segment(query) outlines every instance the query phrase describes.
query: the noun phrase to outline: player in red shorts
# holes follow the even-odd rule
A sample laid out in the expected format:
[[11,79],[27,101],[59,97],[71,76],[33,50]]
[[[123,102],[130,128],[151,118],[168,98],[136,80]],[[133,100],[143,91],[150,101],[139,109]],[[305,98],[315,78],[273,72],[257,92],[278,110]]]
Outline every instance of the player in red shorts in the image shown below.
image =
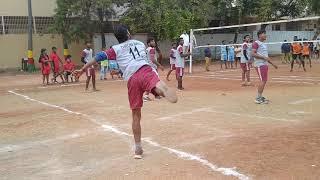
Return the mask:
[[[93,91],[97,91],[96,87],[95,74],[94,64],[91,65],[93,66],[88,66],[86,69],[86,78],[87,76],[86,82],[86,86],[85,90],[88,91],[90,80],[90,79],[92,80],[93,90]],[[85,44],[86,44],[86,48],[82,51],[81,60],[84,64],[87,64],[93,57],[93,49],[90,47],[92,46],[90,42],[87,41]]]
[[172,71],[176,70],[175,64],[176,62],[176,57],[175,57],[177,53],[176,54],[177,48],[177,43],[172,43],[172,49],[170,51],[170,69],[166,77],[167,81],[170,81],[169,77]]
[[257,71],[258,75],[260,79],[260,82],[258,86],[258,93],[257,97],[254,101],[258,104],[266,104],[270,101],[266,99],[266,98],[262,96],[266,83],[268,79],[268,63],[272,65],[275,69],[279,68],[271,62],[271,58],[268,55],[268,51],[267,46],[264,42],[266,39],[266,32],[265,30],[261,30],[257,32],[258,40],[253,43],[252,46],[252,55],[254,58],[254,65]]
[[[47,54],[46,49],[41,49],[41,54],[39,58],[39,62],[41,66],[41,72],[43,76],[43,85],[48,85],[49,85],[49,76],[51,69],[49,57]],[[46,80],[46,84],[45,84],[45,80]]]
[[251,56],[248,51],[249,47],[250,40],[250,36],[249,35],[245,35],[244,37],[244,41],[242,45],[241,46],[241,51],[240,64],[242,71],[242,81],[241,85],[244,86],[249,86],[251,85],[250,76],[250,68],[251,61],[250,63]]
[[153,92],[157,94],[166,98],[169,102],[176,103],[177,101],[177,97],[175,92],[167,86],[164,82],[160,81],[159,77],[153,68],[149,65],[147,61],[146,50],[144,43],[136,40],[132,40],[128,28],[122,25],[116,28],[115,36],[120,44],[115,45],[109,50],[98,53],[93,60],[89,61],[80,71],[77,71],[78,78],[85,70],[87,68],[100,61],[107,59],[111,59],[116,60],[120,68],[123,72],[124,80],[128,81],[127,85],[128,91],[128,96],[133,119],[132,124],[132,129],[134,137],[135,143],[135,154],[134,158],[138,159],[142,158],[143,151],[141,143],[141,127],[140,123],[141,119],[141,109],[143,105],[143,99],[142,99],[144,92]]
[[50,55],[50,58],[53,63],[52,62],[53,66],[53,75],[52,82],[57,83],[56,77],[57,78],[59,75],[62,81],[63,84],[64,82],[64,80],[61,72],[60,71],[60,62],[62,66],[63,62],[62,61],[60,58],[57,53],[57,49],[56,47],[52,47],[52,51]]
[[184,89],[182,84],[184,72],[185,62],[185,57],[187,57],[191,54],[189,52],[184,54],[183,51],[183,46],[184,42],[183,38],[180,38],[179,41],[179,46],[177,47],[176,64],[175,62],[176,72],[176,76],[178,83],[178,88],[179,90],[183,90]]

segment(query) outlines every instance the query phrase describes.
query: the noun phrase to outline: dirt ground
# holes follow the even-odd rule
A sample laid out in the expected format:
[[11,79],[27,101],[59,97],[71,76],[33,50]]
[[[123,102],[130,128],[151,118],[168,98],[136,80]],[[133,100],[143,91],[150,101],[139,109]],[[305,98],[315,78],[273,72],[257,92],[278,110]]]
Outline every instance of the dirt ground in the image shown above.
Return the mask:
[[[288,65],[281,65],[278,70],[270,68],[269,82],[264,95],[272,101],[268,105],[257,105],[253,102],[256,95],[256,86],[240,87],[240,69],[226,70],[220,71],[218,64],[213,66],[211,72],[203,72],[204,67],[197,66],[192,74],[187,74],[184,80],[185,91],[177,91],[179,99],[178,104],[170,104],[164,99],[144,103],[142,122],[143,144],[145,155],[142,160],[133,160],[133,141],[131,130],[131,114],[128,104],[126,82],[119,80],[98,81],[97,86],[100,91],[85,93],[83,79],[80,84],[41,86],[41,75],[0,75],[0,178],[5,180],[36,179],[73,179],[77,180],[96,179],[125,179],[132,180],[149,179],[153,180],[162,179],[184,180],[193,179],[243,179],[316,180],[320,178],[320,69],[320,61],[316,61],[312,68],[304,72],[296,67],[294,72],[290,73]],[[173,74],[169,83],[170,87],[176,87]],[[256,72],[252,70],[253,82],[258,83]],[[162,80],[166,71],[161,74]]]

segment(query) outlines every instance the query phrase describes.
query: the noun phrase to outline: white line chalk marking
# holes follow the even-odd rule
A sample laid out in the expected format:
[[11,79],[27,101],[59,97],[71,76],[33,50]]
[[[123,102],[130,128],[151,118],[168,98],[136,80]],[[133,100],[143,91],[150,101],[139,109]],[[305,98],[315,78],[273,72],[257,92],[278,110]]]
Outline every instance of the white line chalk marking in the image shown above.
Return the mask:
[[291,102],[287,103],[291,105],[296,105],[305,103],[309,102],[318,101],[319,99],[318,98],[314,99],[310,98],[311,99],[304,99]]
[[201,108],[197,109],[194,111],[188,111],[193,113],[186,113],[188,112],[173,115],[171,116],[167,116],[162,118],[158,118],[158,120],[167,120],[175,118],[181,115],[182,114],[193,114],[195,112],[201,112],[218,113],[228,115],[240,116],[253,118],[264,119],[269,119],[279,121],[292,122],[299,121],[293,119],[291,120],[282,118],[278,118],[262,116],[255,115],[249,114],[244,114],[238,113],[227,111],[228,112],[224,111],[216,110],[211,107],[207,107],[209,108]]
[[[222,77],[202,76],[197,76],[193,75],[191,76],[187,76],[185,77],[196,78],[212,79],[227,80],[241,81],[241,79],[239,78],[234,78]],[[316,83],[307,82],[291,81],[282,81],[272,80],[269,82],[276,83],[280,83],[295,84],[304,84],[315,85]]]
[[[163,146],[149,139],[143,139],[143,141],[144,141],[151,145],[168,151],[169,153],[174,154],[178,157],[182,159],[188,160],[195,161],[203,165],[208,167],[213,171],[219,172],[225,175],[229,176],[233,176],[241,180],[246,180],[250,179],[249,177],[245,175],[240,173],[234,168],[228,168],[218,167],[218,166],[211,163],[207,160],[198,156],[182,151]],[[81,113],[72,111],[63,107],[51,104],[31,98],[25,95],[20,94],[13,91],[8,91],[9,93],[22,97],[27,100],[34,102],[40,103],[40,104],[59,109],[68,113],[73,114],[80,115],[87,118],[92,122],[97,125],[98,125],[106,130],[114,133],[120,136],[131,137],[132,137],[132,135],[122,131],[118,129],[113,126],[104,124],[100,122],[86,114]]]

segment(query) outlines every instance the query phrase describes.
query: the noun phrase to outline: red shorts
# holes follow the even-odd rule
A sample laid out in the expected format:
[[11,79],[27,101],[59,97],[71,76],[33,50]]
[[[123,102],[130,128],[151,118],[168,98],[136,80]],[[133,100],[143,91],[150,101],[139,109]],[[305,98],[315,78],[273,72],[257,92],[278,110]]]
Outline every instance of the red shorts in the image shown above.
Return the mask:
[[87,68],[86,71],[86,76],[88,77],[95,76],[95,69],[93,68]]
[[268,66],[266,65],[262,65],[264,66],[256,67],[256,68],[258,75],[260,79],[260,81],[265,82],[268,80]]
[[128,90],[128,96],[131,110],[132,109],[138,109],[142,107],[143,105],[143,96],[144,92],[150,92],[155,88],[157,83],[160,81],[159,77],[153,70],[150,66],[146,65],[142,67],[136,72],[135,72],[129,80],[127,84]]
[[60,71],[59,62],[57,62],[53,61],[53,72],[56,73],[60,73]]
[[244,71],[250,71],[251,63],[240,63],[241,69]]
[[176,70],[175,64],[171,64],[170,70]]
[[51,70],[50,66],[44,66],[42,69],[42,74],[45,75],[49,75]]
[[176,67],[176,76],[179,77],[183,77],[184,73],[184,68],[180,67]]

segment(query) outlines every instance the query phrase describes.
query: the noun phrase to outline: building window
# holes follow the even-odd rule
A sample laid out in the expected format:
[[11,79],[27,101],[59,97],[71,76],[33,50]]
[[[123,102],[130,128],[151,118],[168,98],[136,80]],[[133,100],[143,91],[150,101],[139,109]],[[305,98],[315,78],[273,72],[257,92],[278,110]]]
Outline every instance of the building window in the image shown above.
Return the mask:
[[316,29],[317,28],[317,24],[314,24],[314,28]]

